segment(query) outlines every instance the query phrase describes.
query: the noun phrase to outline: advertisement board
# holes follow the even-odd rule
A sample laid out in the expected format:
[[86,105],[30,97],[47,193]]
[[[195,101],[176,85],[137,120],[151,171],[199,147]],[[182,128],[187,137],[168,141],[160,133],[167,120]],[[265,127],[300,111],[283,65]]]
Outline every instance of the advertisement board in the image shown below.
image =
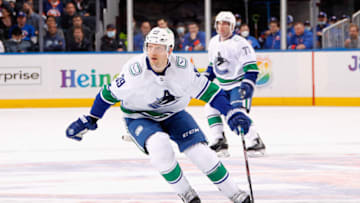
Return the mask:
[[[91,105],[93,99],[101,87],[113,80],[120,72],[123,64],[136,54],[131,53],[95,54],[71,53],[73,54],[31,54],[1,55],[0,74],[0,107],[4,108],[13,107],[29,107],[33,106],[40,107],[87,106]],[[359,105],[360,92],[358,83],[360,74],[360,52],[343,51],[345,52],[310,52],[257,52],[257,64],[260,70],[253,102],[254,105],[313,105],[314,98],[320,106],[323,98],[329,98],[338,99],[343,97],[356,99],[351,104]],[[200,70],[206,70],[208,63],[207,53],[203,52],[195,53],[179,53],[177,54],[186,57]]]

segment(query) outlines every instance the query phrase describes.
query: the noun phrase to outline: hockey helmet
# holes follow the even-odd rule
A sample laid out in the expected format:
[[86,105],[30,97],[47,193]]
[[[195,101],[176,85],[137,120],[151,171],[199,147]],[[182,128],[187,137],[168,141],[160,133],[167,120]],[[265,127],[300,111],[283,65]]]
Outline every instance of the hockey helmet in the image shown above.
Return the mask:
[[234,30],[234,29],[236,21],[235,17],[232,12],[228,11],[222,11],[218,13],[215,20],[215,22],[214,26],[216,30],[217,28],[216,26],[218,22],[222,21],[229,22],[230,26],[231,34]]
[[174,35],[172,31],[168,28],[164,28],[156,27],[152,29],[146,37],[145,40],[144,46],[144,50],[146,50],[147,44],[150,43],[164,45],[166,46],[166,50],[168,51],[171,49],[169,48],[174,48]]

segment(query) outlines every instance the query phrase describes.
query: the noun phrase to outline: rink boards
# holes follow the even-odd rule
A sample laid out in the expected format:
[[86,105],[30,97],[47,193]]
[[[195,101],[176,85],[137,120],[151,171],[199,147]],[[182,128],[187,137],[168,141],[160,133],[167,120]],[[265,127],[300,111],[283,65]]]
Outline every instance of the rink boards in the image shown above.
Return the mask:
[[[1,60],[0,69],[0,108],[29,107],[85,107],[91,105],[94,97],[101,87],[111,81],[121,70],[123,64],[131,57],[139,53],[75,53],[69,54],[10,54],[0,55]],[[260,71],[253,103],[255,105],[289,105],[298,106],[323,105],[338,106],[360,106],[360,88],[358,81],[360,74],[360,51],[312,51],[280,52],[257,52],[257,63]],[[195,53],[177,53],[190,59],[193,64],[201,71],[207,67],[208,59],[206,51]],[[203,105],[200,101],[192,100],[190,105]]]

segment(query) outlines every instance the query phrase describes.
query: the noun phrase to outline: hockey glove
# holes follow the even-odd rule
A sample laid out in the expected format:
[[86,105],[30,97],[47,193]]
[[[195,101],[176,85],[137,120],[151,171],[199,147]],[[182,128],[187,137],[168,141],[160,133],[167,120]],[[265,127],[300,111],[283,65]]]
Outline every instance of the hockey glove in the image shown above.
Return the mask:
[[74,139],[78,141],[81,141],[82,139],[82,135],[86,133],[89,130],[94,130],[97,128],[97,124],[96,123],[97,119],[91,116],[83,116],[85,115],[81,116],[80,115],[79,119],[70,124],[70,125],[66,130],[66,136],[69,138]]
[[245,81],[243,81],[240,86],[239,89],[240,97],[242,100],[251,98],[253,95],[254,87],[249,83]]
[[239,128],[240,126],[244,133],[245,134],[247,134],[249,130],[249,128],[251,124],[251,119],[238,109],[234,109],[229,111],[226,117],[227,118],[227,122],[231,130],[236,132],[239,136],[240,134]]

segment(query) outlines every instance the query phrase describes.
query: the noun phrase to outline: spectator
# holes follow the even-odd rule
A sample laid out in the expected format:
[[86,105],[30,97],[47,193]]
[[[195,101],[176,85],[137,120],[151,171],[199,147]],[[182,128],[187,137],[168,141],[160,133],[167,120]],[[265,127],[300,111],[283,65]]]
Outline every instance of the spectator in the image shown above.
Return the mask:
[[185,34],[184,40],[183,47],[185,51],[201,51],[205,49],[205,34],[203,31],[199,31],[199,27],[198,27],[197,23],[193,22],[189,22],[187,27],[188,29],[188,33]]
[[51,16],[58,17],[62,16],[63,12],[63,5],[62,1],[58,0],[43,0],[43,4],[44,14],[46,16]]
[[306,31],[303,23],[302,22],[298,22],[294,24],[295,34],[290,39],[289,48],[292,49],[312,49],[313,45],[313,41],[311,32]]
[[273,18],[272,19],[269,24],[269,33],[267,37],[266,38],[265,43],[263,48],[266,49],[280,49],[280,37],[281,37],[279,25],[277,19]]
[[250,33],[250,32],[249,28],[247,24],[241,24],[240,28],[240,32],[241,36],[245,38],[252,46],[255,49],[259,49],[261,48],[259,43],[255,37],[249,35]]
[[62,30],[60,27],[59,28],[56,22],[56,18],[53,16],[48,16],[46,20],[46,22],[44,26],[44,33],[47,33],[48,32],[48,28],[50,24],[55,24],[57,28],[57,33],[60,37],[65,39],[63,28]]
[[239,35],[241,35],[240,27],[242,23],[241,15],[240,14],[236,14],[234,15],[236,20],[235,24],[235,28],[234,32]]
[[10,37],[10,34],[15,27],[19,27],[22,30],[23,34],[23,39],[28,41],[32,40],[33,43],[36,43],[37,41],[35,34],[35,28],[27,23],[27,18],[25,13],[21,11],[20,11],[17,16],[17,24],[12,26],[9,31],[10,32],[9,35]]
[[48,25],[48,31],[45,36],[44,39],[44,51],[47,52],[65,51],[65,42],[64,38],[59,35],[57,31],[57,25],[54,23],[52,23]]
[[167,21],[165,18],[161,18],[157,20],[157,26],[161,28],[165,28],[170,30],[174,36],[174,39],[178,38],[177,33],[176,31],[169,27],[168,19]]
[[90,16],[90,12],[91,8],[90,1],[78,0],[74,0],[72,1],[75,6],[76,10],[76,12],[82,16]]
[[27,40],[23,40],[23,31],[18,27],[14,27],[11,32],[11,38],[5,42],[5,48],[6,52],[25,52],[32,51],[32,49],[33,45],[31,41]]
[[328,26],[330,25],[327,22],[327,15],[326,13],[321,11],[320,13],[319,11],[318,19],[318,23],[316,27],[317,42],[317,46],[320,47],[321,47],[322,35],[322,30]]
[[161,28],[168,28],[168,21],[166,19],[162,18],[161,18],[157,20],[157,26]]
[[101,39],[101,51],[124,51],[126,50],[125,43],[124,41],[119,39],[117,36],[116,28],[115,25],[111,24],[108,24],[106,28],[106,33]]
[[93,32],[88,27],[84,25],[82,20],[82,16],[78,15],[75,15],[72,20],[72,22],[73,26],[69,29],[67,30],[66,35],[66,43],[72,43],[74,40],[74,35],[73,35],[75,27],[76,28],[81,28],[85,39],[87,39],[87,41],[91,42],[93,38]]
[[359,29],[358,25],[354,24],[350,24],[349,31],[349,39],[346,39],[344,46],[347,48],[360,48],[359,30]]
[[2,40],[4,41],[10,38],[9,32],[10,34],[10,29],[15,23],[15,19],[12,15],[11,8],[7,6],[6,6],[2,8],[0,12],[1,13],[0,18],[0,40]]
[[5,52],[5,48],[3,43],[1,39],[0,42],[0,53],[4,53]]
[[342,14],[341,16],[341,20],[346,19],[351,19],[349,18],[351,17],[346,14]]
[[23,5],[23,10],[26,14],[27,19],[26,23],[34,27],[35,29],[35,34],[38,35],[39,27],[39,23],[41,19],[40,15],[34,12],[33,9],[33,3],[29,1],[25,1]]
[[83,30],[79,27],[75,27],[73,30],[73,35],[74,41],[72,41],[68,44],[67,45],[68,48],[66,49],[69,51],[92,51],[92,46],[89,40],[84,37],[84,35]]
[[337,21],[337,17],[335,16],[331,16],[329,20],[329,25],[335,24]]
[[1,0],[0,1],[0,9],[6,7],[10,7],[9,3],[7,1]]
[[182,50],[183,50],[183,46],[185,33],[186,29],[184,24],[182,23],[178,23],[177,25],[176,32],[178,37],[175,40],[175,50],[179,51]]
[[146,36],[150,31],[151,30],[151,26],[149,21],[143,21],[141,25],[140,30],[141,32],[136,35],[135,34],[134,41],[134,51],[141,51],[143,50],[144,40]]
[[294,27],[293,22],[294,24],[294,19],[292,15],[288,15],[287,18],[287,34],[288,38],[289,38],[295,34]]
[[71,26],[72,28],[72,20],[73,18],[76,14],[76,9],[74,3],[70,2],[68,2],[65,7],[63,16],[61,18],[61,26],[65,31],[66,32]]
[[11,11],[17,12],[18,10],[16,8],[16,0],[6,0],[11,8],[13,10]]
[[305,30],[310,31],[308,32],[312,32],[312,29],[311,24],[309,20],[306,20],[304,23]]

